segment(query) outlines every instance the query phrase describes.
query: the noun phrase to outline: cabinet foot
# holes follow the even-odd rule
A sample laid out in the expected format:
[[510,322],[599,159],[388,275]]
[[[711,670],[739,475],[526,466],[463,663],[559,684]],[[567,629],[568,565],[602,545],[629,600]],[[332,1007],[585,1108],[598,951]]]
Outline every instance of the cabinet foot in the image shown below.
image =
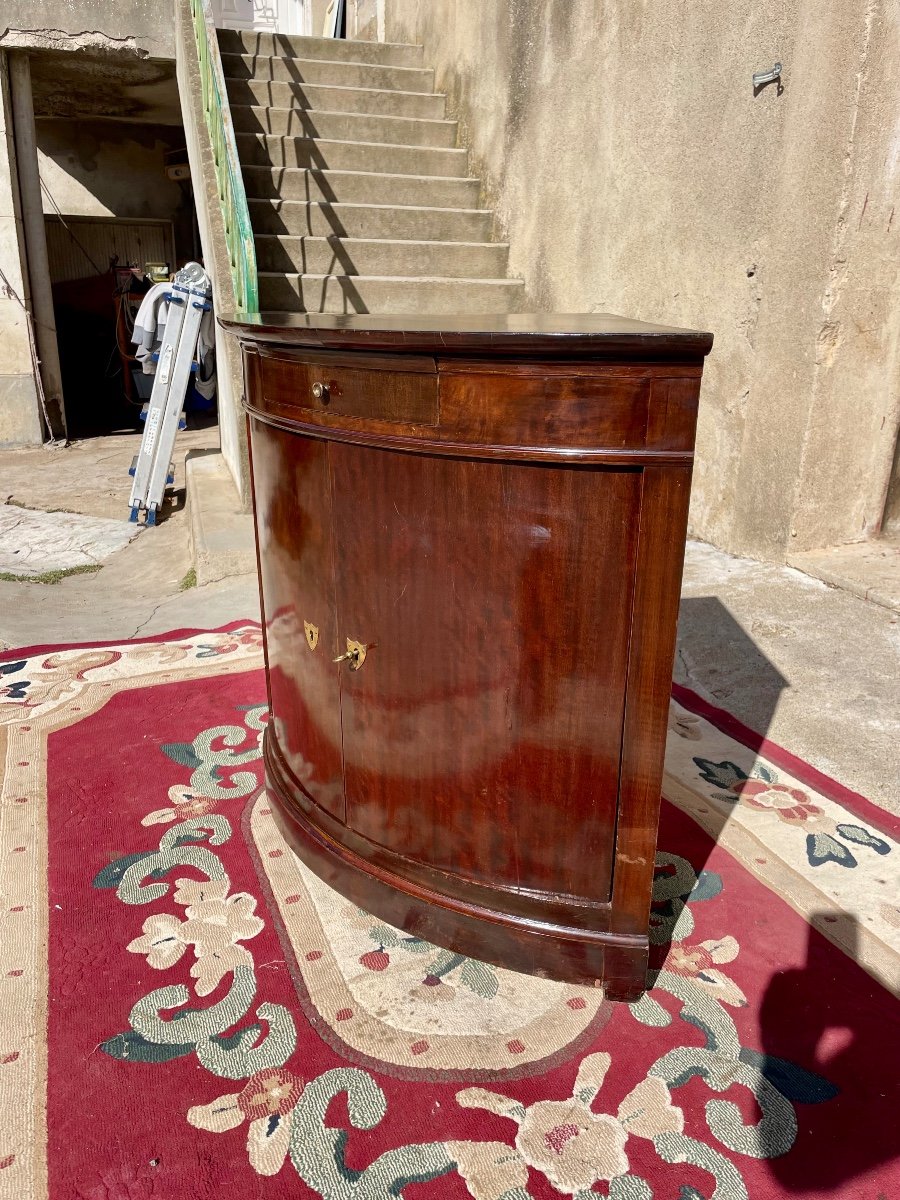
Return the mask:
[[604,974],[604,994],[606,999],[617,1002],[632,1002],[640,998],[646,989],[649,951],[649,946],[634,948],[611,947],[607,952]]

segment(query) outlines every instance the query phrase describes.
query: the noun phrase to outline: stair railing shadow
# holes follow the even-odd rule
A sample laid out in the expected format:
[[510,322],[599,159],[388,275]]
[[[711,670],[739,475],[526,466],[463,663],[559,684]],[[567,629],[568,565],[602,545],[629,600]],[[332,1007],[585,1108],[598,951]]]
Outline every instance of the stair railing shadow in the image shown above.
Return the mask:
[[[237,74],[226,74],[227,78],[238,80],[244,83],[249,83],[255,78],[259,59],[266,57],[256,52],[250,53],[245,50],[240,52],[236,51],[224,51],[219,48],[223,61],[223,71],[237,71]],[[226,63],[226,55],[231,61]]]

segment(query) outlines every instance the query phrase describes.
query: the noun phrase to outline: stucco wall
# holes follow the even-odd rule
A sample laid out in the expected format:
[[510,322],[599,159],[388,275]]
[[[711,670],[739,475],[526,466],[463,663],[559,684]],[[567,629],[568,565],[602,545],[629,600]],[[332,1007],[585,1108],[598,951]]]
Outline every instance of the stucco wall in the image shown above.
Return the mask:
[[385,41],[385,0],[346,0],[346,36],[350,39],[373,40]]
[[114,122],[57,120],[37,121],[38,152],[45,215],[60,211],[63,215],[176,220],[189,214],[190,205],[181,186],[166,176],[166,152],[184,145],[184,131],[176,129]]
[[0,43],[9,47],[50,49],[59,48],[130,51],[150,57],[172,59],[175,55],[174,23],[171,0],[4,0],[0,24]]
[[7,55],[0,49],[0,270],[4,274],[0,279],[0,446],[40,444],[43,438],[26,314],[23,306],[28,300],[28,286],[18,186],[14,170]]
[[[861,538],[878,529],[900,420],[900,211],[894,216],[900,161],[900,9],[888,0],[849,0],[839,5],[807,0],[660,5],[643,0],[495,0],[386,0],[386,40],[422,42],[483,180],[483,200],[496,208],[498,233],[511,242],[510,272],[524,277],[532,307],[556,311],[615,311],[652,320],[708,328],[717,335],[703,390],[692,511],[693,532],[731,551],[778,559],[796,550]],[[754,96],[750,76],[782,61],[784,90],[769,85]]]

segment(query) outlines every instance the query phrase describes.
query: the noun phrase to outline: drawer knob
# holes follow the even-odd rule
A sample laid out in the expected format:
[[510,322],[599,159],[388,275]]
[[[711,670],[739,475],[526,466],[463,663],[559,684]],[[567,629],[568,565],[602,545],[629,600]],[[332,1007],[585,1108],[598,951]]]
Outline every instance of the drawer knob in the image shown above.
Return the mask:
[[367,649],[365,645],[347,638],[346,642],[347,646],[347,651],[332,660],[335,663],[340,663],[347,660],[351,670],[359,670],[365,661]]
[[322,403],[328,403],[330,397],[328,384],[316,381],[312,386],[312,394],[314,398]]

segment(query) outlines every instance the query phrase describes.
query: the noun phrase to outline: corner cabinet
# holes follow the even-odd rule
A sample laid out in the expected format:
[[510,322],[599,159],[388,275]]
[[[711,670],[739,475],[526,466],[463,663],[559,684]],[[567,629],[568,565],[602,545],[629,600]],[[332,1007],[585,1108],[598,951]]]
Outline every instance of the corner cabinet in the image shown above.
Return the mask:
[[531,973],[603,986],[611,999],[633,1000],[645,987],[650,896],[699,385],[711,336],[603,316],[402,319],[264,314],[223,321],[242,342],[271,718],[265,741],[265,766],[275,816],[294,851],[331,886],[388,922],[470,956]]

